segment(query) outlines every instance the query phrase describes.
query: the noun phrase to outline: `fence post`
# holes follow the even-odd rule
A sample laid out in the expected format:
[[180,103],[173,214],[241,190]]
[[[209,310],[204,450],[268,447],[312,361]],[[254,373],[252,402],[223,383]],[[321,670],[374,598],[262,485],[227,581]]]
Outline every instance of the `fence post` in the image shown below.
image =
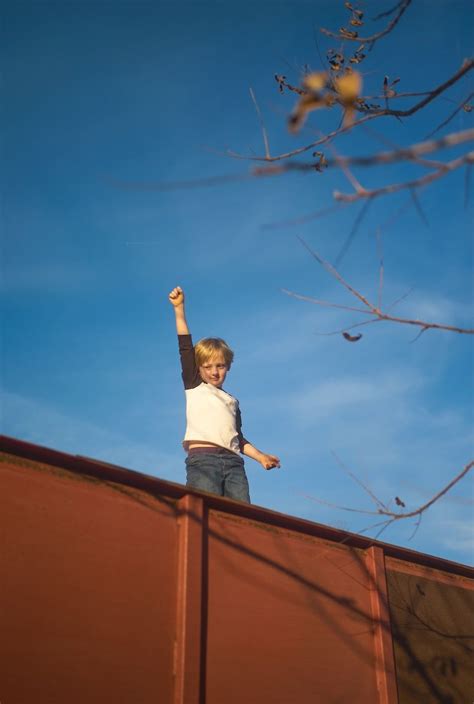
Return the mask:
[[201,674],[203,670],[203,659],[206,654],[202,652],[203,576],[203,555],[205,531],[204,520],[204,502],[202,498],[189,494],[178,501],[179,513],[178,524],[179,528],[178,545],[177,594],[177,609],[174,671],[175,679],[175,691],[174,704],[199,704],[202,690]]
[[373,545],[366,552],[366,564],[370,578],[370,599],[372,616],[374,627],[375,664],[377,688],[379,693],[379,704],[398,704],[398,699],[395,664],[391,629],[384,555],[382,548]]

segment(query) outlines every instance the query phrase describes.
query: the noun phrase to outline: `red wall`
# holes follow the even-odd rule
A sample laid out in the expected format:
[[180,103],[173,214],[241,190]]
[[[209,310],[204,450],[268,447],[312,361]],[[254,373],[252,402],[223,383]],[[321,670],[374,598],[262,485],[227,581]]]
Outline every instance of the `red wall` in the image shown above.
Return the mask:
[[[107,702],[134,704],[308,704],[445,701],[438,697],[464,694],[471,685],[469,661],[453,643],[471,643],[472,584],[468,568],[358,538],[311,523],[204,494],[124,470],[10,441],[0,463],[0,493],[2,497],[0,581],[0,703],[5,704],[95,704]],[[418,614],[430,627],[432,644],[423,651],[408,631],[400,612],[419,580],[433,597],[424,601]],[[460,592],[464,617],[444,639],[433,634],[432,611],[451,587]],[[443,653],[443,643],[450,645],[444,677],[427,667],[434,654]],[[406,601],[399,602],[402,582]],[[441,625],[449,631],[450,616]]]

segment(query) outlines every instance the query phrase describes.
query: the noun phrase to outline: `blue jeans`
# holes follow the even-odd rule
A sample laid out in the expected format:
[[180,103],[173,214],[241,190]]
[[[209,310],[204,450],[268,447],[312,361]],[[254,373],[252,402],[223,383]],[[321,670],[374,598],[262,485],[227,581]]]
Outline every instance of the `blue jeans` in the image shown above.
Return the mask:
[[241,501],[250,503],[249,488],[248,482],[244,467],[244,463],[241,457],[232,453],[192,453],[185,459],[187,478],[186,485],[200,490]]

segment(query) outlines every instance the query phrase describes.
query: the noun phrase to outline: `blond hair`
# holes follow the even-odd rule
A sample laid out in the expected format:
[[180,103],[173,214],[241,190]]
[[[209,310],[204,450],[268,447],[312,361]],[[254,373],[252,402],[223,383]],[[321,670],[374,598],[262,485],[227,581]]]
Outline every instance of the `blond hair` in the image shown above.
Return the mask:
[[194,348],[196,364],[199,367],[206,363],[219,353],[221,353],[228,368],[230,368],[235,354],[224,340],[220,338],[204,338],[197,342]]

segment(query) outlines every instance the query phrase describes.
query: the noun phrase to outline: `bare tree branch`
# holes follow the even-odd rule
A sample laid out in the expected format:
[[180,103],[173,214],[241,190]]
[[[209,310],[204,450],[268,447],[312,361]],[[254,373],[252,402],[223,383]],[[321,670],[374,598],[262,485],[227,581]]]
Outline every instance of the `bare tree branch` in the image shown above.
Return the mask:
[[319,300],[308,296],[303,296],[287,290],[283,291],[293,297],[318,305],[325,307],[332,307],[359,312],[372,316],[373,320],[392,322],[400,324],[413,326],[421,328],[422,332],[432,329],[454,332],[462,334],[474,334],[474,329],[465,328],[444,324],[394,316],[387,312],[383,312],[379,307],[371,303],[368,298],[358,291],[344,279],[341,275],[330,263],[326,261],[315,251],[300,237],[299,238],[302,243],[309,252],[324,269],[366,307],[362,309],[350,307]]
[[[467,463],[460,472],[455,475],[448,483],[425,503],[410,511],[390,511],[371,490],[356,477],[353,473],[349,473],[351,477],[367,492],[379,508],[375,511],[352,508],[328,502],[308,495],[311,500],[316,501],[340,510],[362,513],[366,515],[380,516],[384,516],[387,520],[370,527],[372,528],[381,525],[388,525],[396,521],[417,517],[421,517],[423,513],[436,503],[444,496],[469,473],[474,466],[474,460]],[[405,505],[399,498],[398,503]]]
[[463,156],[453,160],[444,164],[443,167],[432,173],[411,181],[392,184],[384,187],[368,190],[362,189],[353,194],[345,194],[338,191],[334,191],[333,196],[336,201],[353,202],[366,198],[373,198],[407,189],[415,189],[429,184],[466,164],[470,165],[474,163],[474,150]]
[[[458,71],[443,83],[432,89],[423,93],[426,97],[407,110],[403,110],[379,109],[371,111],[363,117],[348,124],[341,126],[319,139],[307,145],[279,155],[268,158],[265,156],[250,156],[240,154],[231,150],[226,151],[227,155],[237,159],[241,159],[251,161],[263,161],[271,162],[285,160],[326,143],[338,136],[352,129],[373,119],[385,116],[408,117],[414,114],[419,110],[423,108],[459,80],[474,67],[474,60],[470,59],[465,61]],[[358,109],[356,103],[355,108]]]
[[381,511],[377,512],[396,520],[410,518],[421,514],[429,508],[441,498],[454,486],[465,477],[474,466],[474,461],[470,461],[450,482],[439,491],[427,502],[414,510],[400,513]]
[[[440,139],[426,141],[390,151],[379,152],[373,155],[348,157],[340,156],[325,158],[325,165],[328,168],[336,166],[343,168],[347,165],[369,167],[405,161],[418,161],[422,155],[463,144],[474,140],[474,127],[460,132],[451,133]],[[316,162],[289,162],[281,165],[255,167],[253,173],[258,176],[277,175],[290,171],[314,171]],[[440,168],[440,162],[428,162],[429,167]]]
[[380,500],[376,496],[369,487],[368,487],[354,474],[348,469],[336,454],[337,453],[332,452],[332,454],[340,468],[356,483],[366,492],[377,507],[377,513],[388,511],[387,506]]

